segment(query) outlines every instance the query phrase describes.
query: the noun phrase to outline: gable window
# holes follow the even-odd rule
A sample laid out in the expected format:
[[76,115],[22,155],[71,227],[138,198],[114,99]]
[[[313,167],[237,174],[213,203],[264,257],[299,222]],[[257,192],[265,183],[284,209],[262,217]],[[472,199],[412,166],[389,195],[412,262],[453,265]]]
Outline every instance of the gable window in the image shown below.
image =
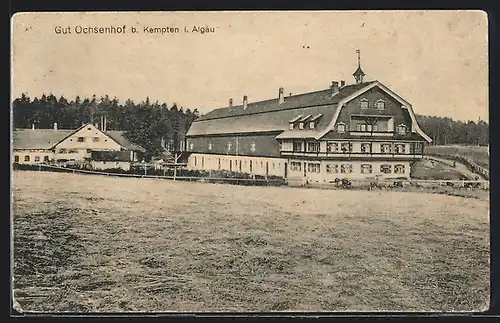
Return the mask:
[[341,167],[341,173],[352,173],[352,164],[342,164]]
[[376,103],[376,108],[379,110],[384,110],[385,108],[385,102],[382,100],[378,100]]
[[350,143],[341,143],[341,149],[342,153],[347,153],[352,151],[352,144]]
[[390,174],[392,172],[392,168],[390,164],[382,164],[380,167],[380,172],[384,173],[385,174]]
[[405,153],[405,144],[397,144],[396,143],[395,148],[396,153]]
[[339,144],[335,142],[328,142],[327,145],[327,152],[338,152],[339,150]]
[[360,100],[360,108],[363,109],[367,109],[369,105],[369,103],[367,99],[364,99]]
[[77,141],[80,142],[84,142],[85,141],[85,137],[78,137]]
[[320,148],[319,142],[308,142],[307,147],[308,152],[319,152],[319,148]]
[[339,169],[337,164],[327,164],[326,167],[326,172],[329,173],[338,173]]
[[315,173],[320,173],[320,164],[318,163],[308,163],[308,172]]
[[315,122],[310,122],[309,124],[309,128],[312,129],[316,128],[315,127]]
[[399,125],[397,129],[398,129],[398,134],[401,135],[405,135],[406,133],[406,125],[402,124],[400,125]]
[[210,141],[208,144],[208,150],[212,150],[212,144]]
[[190,143],[190,150],[193,150],[194,146],[194,144],[192,143]]
[[361,146],[361,152],[364,153],[371,153],[371,143],[362,143]]
[[30,160],[30,156],[26,155],[24,158],[24,161],[29,162]]
[[343,123],[339,123],[337,126],[337,132],[340,133],[344,133],[345,131],[345,124]]
[[99,142],[100,140],[100,138],[98,137],[93,137],[93,142]]
[[304,129],[304,123],[302,122],[299,123],[299,128],[300,130]]
[[398,164],[394,166],[394,173],[399,174],[403,174],[405,171],[405,165],[401,164]]
[[289,123],[289,130],[293,130],[294,128],[294,124],[293,123]]
[[372,165],[370,164],[362,164],[361,167],[361,173],[363,174],[367,174],[372,173]]
[[300,141],[294,141],[293,144],[293,151],[296,152],[301,152],[302,150],[302,142]]
[[256,148],[256,146],[255,142],[252,142],[251,145],[251,151],[254,152],[255,152]]
[[382,144],[381,143],[380,148],[381,153],[390,153],[391,151],[391,144]]

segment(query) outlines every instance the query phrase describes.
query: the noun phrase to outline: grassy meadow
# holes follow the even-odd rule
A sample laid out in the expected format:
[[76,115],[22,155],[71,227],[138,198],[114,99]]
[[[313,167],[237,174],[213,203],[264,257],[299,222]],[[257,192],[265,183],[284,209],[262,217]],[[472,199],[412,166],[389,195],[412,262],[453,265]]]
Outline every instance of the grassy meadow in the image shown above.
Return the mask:
[[14,297],[25,311],[114,312],[151,311],[483,311],[489,307],[489,200],[477,199],[422,193],[378,191],[332,190],[278,187],[249,187],[228,185],[57,173],[14,171],[13,178]]
[[447,146],[429,146],[425,147],[424,152],[426,154],[430,154],[434,153],[443,154],[450,156],[456,156],[457,154],[460,156],[469,158],[478,165],[487,169],[489,169],[489,156],[488,151],[489,147],[483,146],[468,146],[452,145]]

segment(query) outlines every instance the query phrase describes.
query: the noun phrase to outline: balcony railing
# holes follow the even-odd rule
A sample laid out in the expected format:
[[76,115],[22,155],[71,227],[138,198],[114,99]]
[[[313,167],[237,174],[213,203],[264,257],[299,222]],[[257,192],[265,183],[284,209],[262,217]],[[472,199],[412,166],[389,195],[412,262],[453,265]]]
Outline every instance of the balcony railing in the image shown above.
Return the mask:
[[370,152],[366,153],[362,152],[328,152],[320,151],[316,152],[310,151],[281,151],[281,155],[285,156],[313,157],[322,157],[324,158],[333,157],[350,158],[348,157],[365,158],[379,158],[381,159],[389,157],[394,158],[406,158],[410,159],[415,158],[423,158],[423,152],[408,152],[404,153],[394,152],[387,153],[375,152]]

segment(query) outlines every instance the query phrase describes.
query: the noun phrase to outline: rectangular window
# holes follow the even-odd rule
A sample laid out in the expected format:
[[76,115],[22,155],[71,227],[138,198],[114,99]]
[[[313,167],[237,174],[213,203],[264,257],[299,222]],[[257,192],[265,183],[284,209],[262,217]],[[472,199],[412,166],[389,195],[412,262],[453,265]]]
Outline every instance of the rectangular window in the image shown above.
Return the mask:
[[337,125],[337,129],[338,133],[344,133],[345,131],[345,124],[341,123]]
[[352,151],[352,144],[350,143],[342,143],[341,145],[341,149],[342,153],[348,153]]
[[316,128],[315,127],[315,123],[314,122],[310,122],[309,124],[309,128],[312,129]]
[[366,130],[366,124],[361,124],[360,126],[360,130],[363,132],[367,131]]
[[98,137],[93,137],[93,142],[99,142],[100,140],[100,138]]
[[376,105],[378,110],[383,110],[385,109],[385,105],[384,101],[380,100],[378,101],[377,101]]
[[399,174],[404,174],[405,172],[405,165],[399,164],[398,164],[394,166],[394,173]]
[[290,165],[290,170],[293,171],[301,171],[301,162],[291,162]]
[[361,125],[362,124],[358,123],[356,125],[356,131],[361,131]]
[[377,132],[378,130],[378,125],[377,124],[373,124],[372,128],[373,132]]
[[391,153],[391,144],[381,144],[380,149],[381,153]]
[[291,123],[289,125],[289,130],[293,130],[294,129],[294,125],[295,124]]
[[370,164],[362,164],[361,167],[361,173],[363,174],[367,174],[372,173],[372,165]]
[[194,157],[194,166],[198,165],[197,164],[197,157]]
[[19,157],[20,156],[16,155],[14,157],[14,162],[17,163],[19,162]]
[[202,157],[201,162],[201,166],[203,169],[204,165],[204,157]]
[[326,172],[329,173],[338,173],[338,165],[336,164],[327,164],[326,167]]
[[396,153],[403,154],[405,153],[405,145],[403,144],[396,144],[395,147]]
[[24,158],[24,161],[29,162],[30,160],[30,156],[26,155]]
[[300,130],[304,129],[304,123],[302,122],[299,123],[299,128]]
[[308,142],[307,144],[307,148],[308,152],[319,152],[319,148],[320,148],[319,142]]
[[364,153],[371,153],[371,143],[362,143],[361,146],[361,152]]
[[35,156],[34,159],[35,162],[39,162],[40,160],[40,156]]
[[320,164],[318,163],[308,163],[308,172],[315,173],[320,173]]
[[80,142],[84,142],[85,140],[85,138],[83,137],[78,137],[77,141]]
[[352,173],[352,164],[342,164],[341,167],[341,173]]
[[384,173],[385,174],[390,174],[392,172],[392,168],[390,164],[382,164],[380,167],[380,172]]
[[296,152],[301,152],[302,150],[302,142],[300,141],[294,141],[293,144],[293,151]]
[[373,125],[369,124],[367,126],[367,131],[370,132],[372,131],[372,126]]
[[368,100],[362,100],[360,103],[360,108],[363,109],[367,109],[368,107]]
[[328,142],[327,145],[327,152],[331,153],[332,152],[338,152],[339,150],[339,144],[335,142]]

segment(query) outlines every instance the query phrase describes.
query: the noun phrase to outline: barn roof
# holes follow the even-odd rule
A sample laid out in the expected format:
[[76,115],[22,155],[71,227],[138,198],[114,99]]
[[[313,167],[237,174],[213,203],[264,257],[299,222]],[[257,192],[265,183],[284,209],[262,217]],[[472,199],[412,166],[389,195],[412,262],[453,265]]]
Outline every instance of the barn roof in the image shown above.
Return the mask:
[[202,116],[193,122],[186,136],[216,135],[214,134],[239,133],[259,132],[270,131],[284,131],[288,129],[289,122],[301,115],[305,117],[310,115],[315,116],[319,114],[323,114],[315,128],[316,132],[324,129],[332,118],[337,108],[337,103],[375,81],[371,81],[358,84],[347,85],[340,88],[338,92],[332,96],[332,89],[328,89],[285,97],[284,102],[280,104],[278,98],[256,102],[249,102],[245,110],[242,105],[216,109]]
[[[57,144],[86,125],[85,125],[77,129],[15,129],[13,132],[13,149],[19,150],[26,149],[41,149],[45,150],[52,149]],[[107,135],[123,147],[129,150],[144,151],[144,148],[127,140],[124,136],[124,131],[102,131]]]

